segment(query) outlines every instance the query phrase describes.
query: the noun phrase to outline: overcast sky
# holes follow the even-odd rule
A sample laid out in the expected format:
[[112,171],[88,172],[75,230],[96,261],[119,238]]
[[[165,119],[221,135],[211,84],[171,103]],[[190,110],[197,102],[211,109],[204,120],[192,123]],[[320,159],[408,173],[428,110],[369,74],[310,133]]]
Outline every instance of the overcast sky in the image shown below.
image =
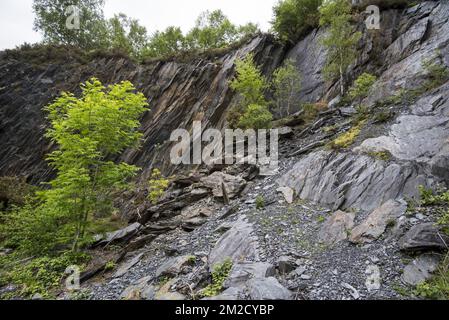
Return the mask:
[[[202,11],[220,9],[236,24],[243,24],[249,22],[257,23],[262,30],[268,30],[272,14],[272,7],[278,0],[161,0],[106,0],[105,13],[106,17],[111,17],[115,13],[123,12],[131,17],[139,19],[141,24],[145,26],[150,34],[154,31],[164,29],[168,26],[173,25],[180,26],[184,31],[188,31],[193,25],[196,18]],[[25,42],[32,43],[40,41],[40,35],[32,30],[33,26],[34,15],[32,11],[32,0],[0,0],[0,49],[12,48]]]

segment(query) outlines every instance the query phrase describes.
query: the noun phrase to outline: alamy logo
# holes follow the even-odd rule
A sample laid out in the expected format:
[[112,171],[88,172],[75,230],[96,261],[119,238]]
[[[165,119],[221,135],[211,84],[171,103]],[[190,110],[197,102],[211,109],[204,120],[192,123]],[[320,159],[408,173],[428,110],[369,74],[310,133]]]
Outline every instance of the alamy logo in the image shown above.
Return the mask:
[[78,266],[72,265],[74,266],[69,266],[65,271],[65,273],[69,275],[68,276],[65,281],[66,289],[69,291],[75,291],[80,289],[80,269]]
[[66,27],[70,30],[79,30],[80,28],[80,9],[76,6],[74,5],[70,5],[72,6],[68,6],[65,12],[68,16],[66,20]]
[[224,140],[222,131],[215,129],[208,129],[203,132],[201,122],[199,121],[193,121],[193,134],[184,129],[178,129],[172,132],[169,140],[177,143],[172,147],[170,155],[171,163],[175,165],[205,164],[207,165],[224,164],[231,165],[236,163],[241,164],[247,163],[259,166],[263,175],[277,170],[278,166],[278,140],[279,134],[277,129],[265,130],[266,129],[256,130],[250,129],[246,130],[236,129],[224,129]]
[[366,26],[368,30],[378,30],[381,28],[380,25],[380,11],[379,7],[374,5],[371,5],[366,8],[365,13],[369,15],[368,16],[365,21]]

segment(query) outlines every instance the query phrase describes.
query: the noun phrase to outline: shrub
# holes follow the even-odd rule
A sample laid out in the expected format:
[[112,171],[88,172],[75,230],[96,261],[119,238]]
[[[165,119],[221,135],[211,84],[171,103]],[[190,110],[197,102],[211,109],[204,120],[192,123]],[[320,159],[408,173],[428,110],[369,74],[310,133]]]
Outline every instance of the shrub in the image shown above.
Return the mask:
[[259,195],[258,197],[257,195],[256,202],[256,209],[259,210],[264,208],[265,206],[265,201],[264,197]]
[[240,116],[237,127],[243,129],[267,129],[271,127],[271,122],[273,117],[267,106],[258,105],[254,104],[250,104],[246,109],[244,113]]
[[60,286],[62,281],[65,276],[65,272],[66,268],[72,265],[77,265],[81,268],[88,262],[90,258],[88,255],[79,253],[66,253],[58,257],[51,257],[45,256],[34,259],[28,262],[14,263],[10,264],[8,269],[3,276],[9,282],[19,286],[18,295],[29,298],[35,294],[39,294],[44,298],[54,298],[54,297],[51,291]]
[[426,91],[434,89],[446,83],[449,79],[449,71],[446,66],[442,63],[438,63],[434,61],[436,59],[429,59],[423,61],[423,65],[425,70],[427,74],[427,79],[425,83],[424,82],[424,87]]
[[148,199],[152,202],[150,203],[156,204],[165,193],[165,192],[169,185],[169,180],[164,178],[161,173],[159,169],[154,169],[152,172],[151,177],[149,181],[149,188]]
[[201,291],[202,296],[207,297],[212,297],[218,295],[223,289],[223,285],[230,273],[233,264],[231,259],[226,259],[223,263],[215,265],[212,272],[212,283]]
[[254,62],[253,54],[249,54],[244,59],[236,61],[236,77],[230,82],[230,86],[238,95],[238,102],[233,106],[228,114],[227,119],[230,127],[234,129],[238,127],[243,128],[249,128],[252,126],[263,127],[267,127],[267,122],[271,121],[272,116],[267,107],[268,103],[264,96],[264,92],[268,87],[268,82]]
[[366,121],[362,121],[362,122],[352,128],[347,132],[343,134],[338,137],[332,142],[331,143],[331,147],[335,149],[338,149],[347,148],[353,144],[360,133],[362,128]]
[[281,0],[273,8],[274,19],[272,22],[272,27],[280,40],[294,45],[299,40],[310,30],[319,26],[319,13],[318,9],[324,0]]
[[375,76],[368,73],[363,73],[362,75],[357,78],[352,87],[349,91],[349,96],[353,99],[358,101],[359,106],[360,106],[363,99],[367,96],[373,85],[377,79]]

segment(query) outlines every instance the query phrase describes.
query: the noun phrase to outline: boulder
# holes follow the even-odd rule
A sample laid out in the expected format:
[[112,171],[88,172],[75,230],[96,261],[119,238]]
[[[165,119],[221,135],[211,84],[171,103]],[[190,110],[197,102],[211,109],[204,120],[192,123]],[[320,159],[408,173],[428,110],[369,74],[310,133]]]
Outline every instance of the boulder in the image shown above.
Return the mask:
[[288,187],[279,187],[277,190],[277,192],[279,192],[283,194],[284,198],[288,204],[292,204],[294,200],[294,191],[292,188]]
[[291,292],[283,286],[273,276],[268,278],[255,278],[248,281],[248,290],[250,299],[255,300],[289,300],[291,297]]
[[319,241],[327,245],[332,245],[347,239],[349,231],[353,228],[355,215],[353,212],[348,213],[341,211],[337,211],[330,217],[326,220],[319,231],[318,236]]
[[407,208],[407,203],[394,200],[389,200],[370,214],[369,215],[366,220],[352,230],[350,238],[351,242],[356,243],[369,243],[379,238],[386,230],[388,225],[393,222],[395,224],[398,219],[406,212]]
[[415,259],[409,264],[405,267],[401,279],[404,283],[413,286],[415,286],[429,279],[432,275],[432,273],[436,271],[439,265],[441,258],[439,255],[433,254],[424,254]]
[[245,186],[246,182],[243,178],[227,174],[220,172],[215,172],[208,176],[201,179],[201,183],[212,190],[213,195],[218,198],[223,198],[223,192],[222,185],[224,185],[226,189],[227,196],[231,199],[237,197],[241,193]]
[[209,267],[211,271],[215,265],[224,261],[229,258],[236,264],[243,261],[256,260],[257,256],[257,238],[252,235],[253,229],[252,225],[246,221],[245,217],[241,217],[235,223],[232,228],[221,237],[209,254]]
[[171,258],[170,258],[164,263],[156,270],[156,277],[166,276],[170,276],[171,277],[176,276],[182,272],[184,267],[192,263],[192,256],[190,256],[184,255],[186,256],[182,256]]
[[149,283],[153,279],[149,276],[141,279],[134,284],[128,287],[124,290],[120,296],[120,299],[125,300],[153,300],[155,293],[155,287]]
[[441,231],[439,227],[432,223],[423,223],[425,224],[420,224],[413,227],[399,240],[399,246],[401,250],[408,251],[417,251],[440,250],[447,250],[449,243],[449,238],[446,234]]
[[239,287],[244,286],[247,281],[253,278],[263,278],[273,276],[275,275],[275,270],[274,266],[268,263],[262,262],[242,262],[234,265],[233,266],[230,273],[228,277],[224,283],[224,288]]

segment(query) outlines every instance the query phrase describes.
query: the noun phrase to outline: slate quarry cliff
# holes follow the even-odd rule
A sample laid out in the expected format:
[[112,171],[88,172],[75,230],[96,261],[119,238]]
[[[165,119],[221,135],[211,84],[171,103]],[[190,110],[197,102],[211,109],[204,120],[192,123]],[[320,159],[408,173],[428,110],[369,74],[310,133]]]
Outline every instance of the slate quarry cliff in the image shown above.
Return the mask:
[[[357,60],[348,73],[352,80],[365,71],[378,76],[372,92],[363,102],[371,113],[353,145],[343,150],[331,150],[325,146],[341,134],[351,129],[351,120],[358,112],[353,106],[344,104],[338,96],[338,83],[325,83],[322,73],[327,54],[320,41],[325,29],[313,30],[292,48],[284,48],[267,35],[256,36],[238,48],[212,57],[199,57],[185,61],[157,61],[139,65],[125,58],[100,56],[84,61],[67,49],[63,58],[48,53],[48,57],[32,57],[26,50],[0,53],[0,176],[24,175],[29,182],[36,183],[50,179],[52,174],[45,162],[45,154],[53,148],[43,136],[47,124],[41,108],[53,100],[61,90],[77,92],[79,83],[93,76],[107,84],[129,79],[147,98],[151,109],[142,119],[143,145],[139,150],[127,150],[121,159],[142,167],[141,179],[146,180],[152,167],[162,168],[166,174],[177,173],[178,179],[166,200],[156,206],[149,204],[123,205],[134,224],[114,236],[117,241],[125,239],[126,255],[119,272],[87,284],[94,298],[181,299],[192,298],[208,279],[212,266],[226,257],[233,259],[233,267],[220,298],[235,299],[327,299],[402,298],[394,289],[398,284],[413,285],[432,274],[440,257],[436,252],[447,249],[447,240],[433,224],[437,218],[431,213],[409,212],[406,201],[419,197],[418,185],[435,188],[449,184],[449,82],[420,91],[429,76],[423,63],[427,58],[449,67],[449,4],[445,1],[423,1],[409,8],[382,8],[380,30],[368,31],[361,20],[358,27],[363,33]],[[301,100],[308,103],[325,103],[328,107],[312,124],[290,121],[291,133],[280,141],[280,169],[273,177],[259,177],[248,167],[231,166],[218,170],[189,168],[185,171],[170,165],[169,155],[172,144],[168,141],[172,130],[182,127],[190,130],[194,120],[201,120],[203,128],[226,128],[226,115],[236,98],[228,84],[234,75],[234,61],[251,51],[267,76],[287,58],[293,58],[302,77]],[[424,252],[409,264],[403,263],[405,252]],[[223,205],[222,182],[231,193],[231,204]],[[265,208],[256,210],[257,196],[265,198]],[[171,281],[163,285],[157,280],[168,275]]]

